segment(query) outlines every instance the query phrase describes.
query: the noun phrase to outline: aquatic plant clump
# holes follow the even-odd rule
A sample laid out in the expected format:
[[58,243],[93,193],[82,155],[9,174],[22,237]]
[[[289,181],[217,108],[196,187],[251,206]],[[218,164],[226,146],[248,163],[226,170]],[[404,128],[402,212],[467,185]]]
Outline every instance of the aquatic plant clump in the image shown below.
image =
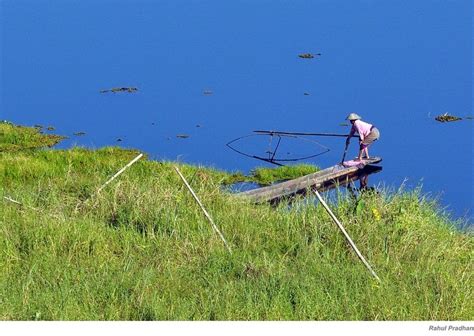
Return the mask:
[[318,53],[314,55],[310,53],[304,53],[297,56],[304,59],[311,59],[315,57],[316,56],[321,56],[321,53]]
[[266,186],[274,183],[297,178],[319,171],[319,168],[313,165],[307,164],[297,164],[299,165],[282,166],[274,168],[258,167],[254,169],[247,176],[240,172],[228,173],[224,173],[221,180],[223,185],[229,185],[242,182],[255,183],[261,186]]
[[450,122],[462,120],[462,118],[455,116],[450,115],[447,113],[440,115],[436,117],[435,118],[436,121],[443,122]]
[[118,87],[114,88],[105,90],[101,90],[100,93],[105,93],[109,92],[114,93],[123,92],[134,93],[138,91],[138,88],[134,87]]
[[257,183],[261,185],[269,185],[276,182],[281,181],[293,179],[300,177],[319,171],[319,168],[313,165],[305,164],[298,164],[300,165],[287,166],[283,166],[274,168],[270,168],[260,167],[253,170],[252,171],[246,182],[253,182]]

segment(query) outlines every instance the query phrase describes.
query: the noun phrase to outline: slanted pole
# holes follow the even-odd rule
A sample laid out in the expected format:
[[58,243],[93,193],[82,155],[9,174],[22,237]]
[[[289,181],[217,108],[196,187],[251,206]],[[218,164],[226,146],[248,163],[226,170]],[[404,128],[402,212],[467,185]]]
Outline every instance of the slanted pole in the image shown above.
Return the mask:
[[4,196],[3,198],[15,204],[22,206],[23,204],[18,201],[15,200],[7,196]]
[[40,209],[33,207],[29,205],[26,205],[10,197],[6,196],[4,196],[4,199],[17,205],[21,207],[26,207],[33,210],[38,211],[40,211]]
[[[346,137],[346,138],[350,135],[348,134],[324,133],[318,133],[298,132],[274,131],[270,130],[269,130],[255,130],[252,132],[259,134],[277,135],[281,135],[308,136],[316,136],[337,137]],[[358,135],[354,135],[351,137],[359,137]]]
[[330,216],[339,228],[353,249],[359,258],[374,277],[380,282],[381,282],[380,278],[377,275],[361,253],[360,252],[355,244],[342,225],[333,213],[319,193],[315,188],[314,192],[319,200]]
[[128,168],[141,158],[143,155],[143,153],[141,153],[131,161],[125,166],[121,169],[113,176],[107,181],[98,189],[96,193],[98,194],[99,193],[110,183],[117,177],[121,174]]
[[341,162],[341,164],[343,164],[347,153],[348,145],[350,144],[346,143],[343,155]]
[[74,212],[78,211],[80,206],[82,206],[88,203],[91,199],[92,198],[100,193],[103,189],[128,168],[141,158],[141,157],[145,154],[141,153],[137,156],[126,165],[122,168],[114,175],[108,180],[93,194],[88,198],[83,201],[79,201],[76,206]]
[[[3,196],[4,199],[10,202],[19,206],[20,207],[24,207],[40,212],[44,212],[44,210],[42,209],[36,208],[29,205],[26,205],[12,198],[7,196]],[[55,218],[59,219],[59,216],[55,214],[50,213],[46,213],[46,214]]]
[[222,234],[214,222],[209,214],[206,210],[197,196],[185,178],[180,171],[177,166],[174,166],[175,170],[191,193],[193,197],[198,204],[202,210],[206,218],[207,218],[215,232],[217,232],[217,233],[223,242],[225,246],[228,250],[231,255],[232,253],[231,249],[230,247]]

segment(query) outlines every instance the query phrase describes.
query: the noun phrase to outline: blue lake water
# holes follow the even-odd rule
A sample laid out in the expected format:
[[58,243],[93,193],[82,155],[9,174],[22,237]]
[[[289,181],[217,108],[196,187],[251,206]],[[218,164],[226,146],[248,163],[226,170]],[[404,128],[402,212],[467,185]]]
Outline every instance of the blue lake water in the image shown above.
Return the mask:
[[[175,160],[247,172],[255,166],[270,165],[240,156],[225,146],[228,141],[260,129],[308,132],[348,133],[348,127],[340,125],[349,112],[356,112],[381,130],[381,139],[370,148],[371,155],[383,156],[383,171],[370,178],[370,183],[398,187],[405,181],[408,189],[422,184],[424,192],[436,197],[456,217],[473,218],[473,119],[443,124],[434,121],[434,116],[447,112],[461,117],[472,116],[472,5],[470,0],[448,1],[423,0],[410,2],[357,0],[353,1],[90,1],[16,1],[0,1],[1,59],[0,118],[26,125],[55,126],[54,133],[71,136],[58,147],[77,145],[95,147],[117,145],[142,149],[155,159]],[[307,161],[326,168],[340,161],[344,148],[344,138],[316,138],[332,151]],[[138,87],[138,93],[100,94],[100,90],[124,86]],[[295,141],[286,145],[287,153],[310,149]],[[303,53],[321,53],[320,57],[305,60],[297,56]],[[352,140],[348,158],[357,155],[357,140]],[[263,144],[255,143],[255,152],[265,153]],[[72,136],[79,131],[87,132],[85,136]],[[177,138],[176,134],[188,134],[189,138]]]

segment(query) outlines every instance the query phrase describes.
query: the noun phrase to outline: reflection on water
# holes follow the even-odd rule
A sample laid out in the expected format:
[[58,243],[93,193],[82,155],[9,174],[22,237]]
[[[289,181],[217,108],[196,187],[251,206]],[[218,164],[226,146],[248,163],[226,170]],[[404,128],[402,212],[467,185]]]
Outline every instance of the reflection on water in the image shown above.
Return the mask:
[[319,192],[320,191],[326,191],[334,189],[338,187],[347,186],[352,189],[352,184],[357,181],[359,181],[361,191],[368,188],[369,175],[376,174],[382,171],[382,166],[368,165],[361,169],[360,169],[353,173],[336,179],[331,180],[325,183],[321,186],[317,188]]
[[364,192],[368,191],[377,192],[377,188],[373,186],[369,186],[369,175],[372,173],[362,172],[358,178],[359,184],[359,188],[356,188],[354,183],[349,183],[347,184],[347,188],[351,196],[355,199],[357,199],[357,192]]
[[238,182],[225,187],[225,189],[230,192],[235,193],[243,192],[255,189],[260,187],[260,185],[254,182]]

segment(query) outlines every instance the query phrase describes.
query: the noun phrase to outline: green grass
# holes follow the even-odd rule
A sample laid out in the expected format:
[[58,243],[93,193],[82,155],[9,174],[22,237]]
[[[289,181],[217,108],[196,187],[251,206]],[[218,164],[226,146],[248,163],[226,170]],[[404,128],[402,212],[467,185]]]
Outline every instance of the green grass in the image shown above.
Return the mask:
[[283,203],[276,208],[266,205],[255,205],[222,191],[221,184],[231,175],[214,169],[179,164],[180,169],[187,178],[231,246],[234,254],[229,254],[172,168],[177,163],[140,160],[99,194],[90,198],[106,180],[138,153],[118,148],[22,151],[17,148],[15,152],[0,152],[0,197],[7,196],[22,202],[21,206],[2,200],[0,206],[0,318],[4,320],[395,320],[471,320],[474,309],[473,286],[473,237],[459,232],[433,201],[424,197],[419,190],[407,192],[400,190],[366,193],[357,201],[341,194],[333,210],[382,280],[380,284],[371,278],[320,205],[297,203],[290,208]]
[[252,170],[247,176],[239,172],[229,173],[222,172],[222,184],[227,185],[240,182],[251,182],[256,183],[262,186],[266,186],[276,182],[293,179],[319,171],[319,168],[313,165],[305,164],[297,164],[299,165],[285,166],[281,166],[276,168],[258,167]]
[[60,142],[64,137],[56,135],[49,135],[41,134],[39,128],[17,126],[5,121],[0,121],[0,152],[13,151],[46,147],[51,147]]
[[278,181],[289,180],[316,172],[319,170],[316,166],[307,164],[298,164],[300,165],[287,166],[283,166],[275,168],[258,167],[252,171],[248,180],[262,185],[269,185],[273,183]]

